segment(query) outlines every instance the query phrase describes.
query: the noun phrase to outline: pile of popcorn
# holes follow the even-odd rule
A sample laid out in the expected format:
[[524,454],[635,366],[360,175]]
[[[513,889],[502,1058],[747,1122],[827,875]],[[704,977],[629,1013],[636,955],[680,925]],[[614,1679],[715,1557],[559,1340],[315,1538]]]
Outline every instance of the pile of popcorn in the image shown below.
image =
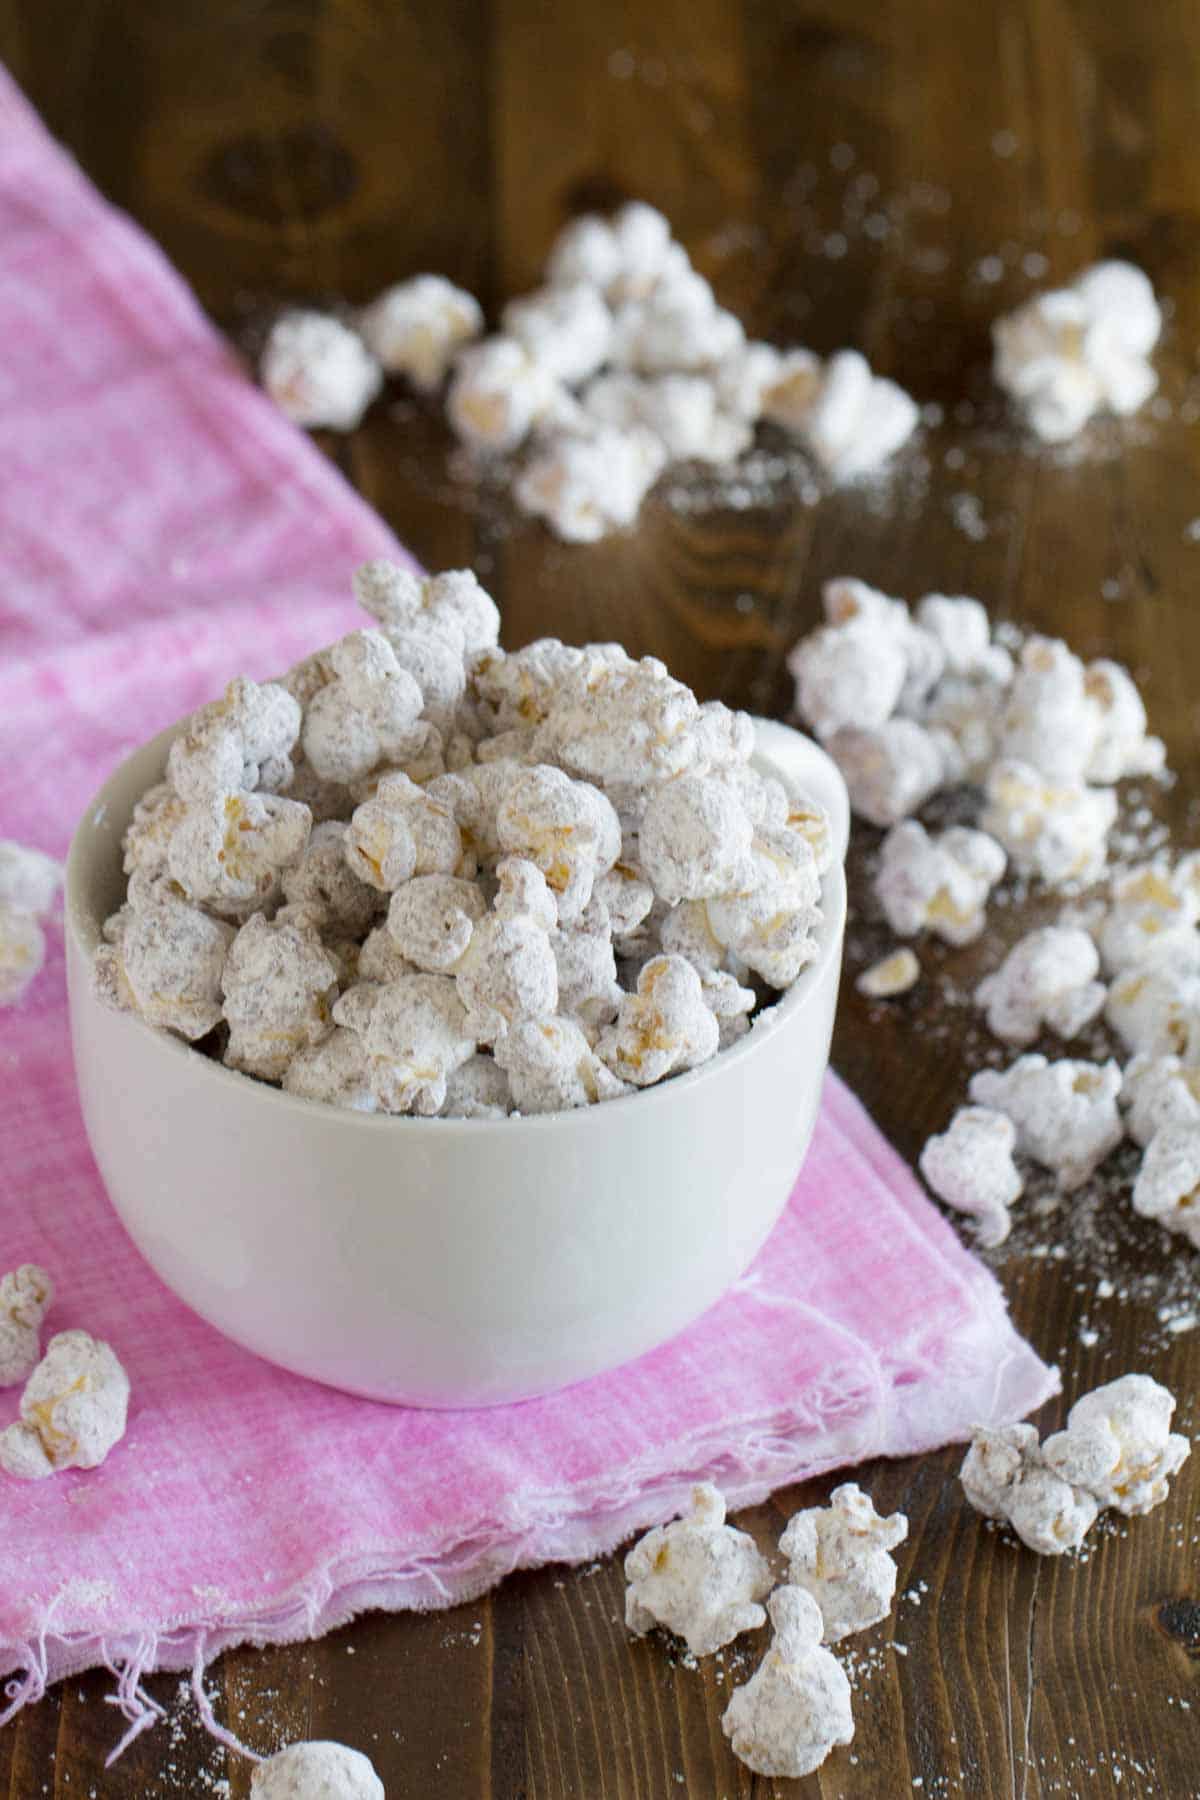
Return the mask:
[[54,1282],[46,1270],[35,1264],[25,1264],[0,1277],[0,1389],[24,1384],[18,1420],[0,1431],[0,1472],[21,1479],[40,1479],[67,1468],[91,1469],[100,1465],[125,1432],[129,1394],[129,1379],[111,1346],[81,1330],[67,1330],[50,1339],[43,1356],[40,1347],[41,1325],[55,1298]]
[[571,221],[550,249],[543,286],[505,306],[499,333],[484,337],[483,312],[473,297],[438,275],[422,274],[387,289],[349,325],[320,312],[294,311],[283,315],[270,334],[261,363],[262,383],[279,406],[300,425],[351,429],[379,392],[386,372],[428,396],[447,383],[446,409],[452,428],[471,450],[489,457],[529,450],[512,488],[518,505],[570,542],[593,541],[634,521],[646,494],[668,464],[687,459],[729,465],[750,446],[760,419],[793,434],[831,479],[840,482],[871,474],[908,440],[919,421],[916,403],[894,383],[876,376],[858,351],[844,350],[823,361],[810,352],[747,339],[739,319],[722,307],[659,211],[634,201],[608,219],[589,214]]
[[[974,599],[928,595],[913,610],[859,581],[842,578],[824,588],[826,623],[800,642],[791,654],[798,710],[840,765],[856,814],[884,829],[874,889],[885,920],[900,939],[931,934],[956,947],[981,937],[989,896],[1008,868],[1052,891],[1073,893],[1104,878],[1120,780],[1164,771],[1164,745],[1148,734],[1145,707],[1127,670],[1109,660],[1085,664],[1061,641],[1031,635],[1016,656],[993,636],[985,609]],[[969,1101],[922,1151],[920,1169],[939,1199],[974,1218],[983,1244],[1002,1243],[1024,1185],[1017,1154],[1052,1172],[1064,1193],[1080,1188],[1128,1135],[1145,1150],[1133,1191],[1133,1208],[1200,1247],[1200,853],[1116,869],[1099,899],[1023,936],[974,995],[993,1036],[1022,1053],[1004,1070],[981,1070],[969,1080]],[[1045,1036],[1068,1045],[1102,1015],[1129,1058],[1100,1063],[1030,1051]],[[872,998],[890,998],[912,989],[921,974],[916,954],[903,945],[863,974],[859,988]],[[976,804],[978,824],[932,832],[910,815],[950,787]]]
[[356,571],[355,591],[378,628],[355,631],[269,684],[235,679],[222,699],[195,713],[171,746],[165,779],[141,798],[124,838],[127,900],[105,925],[94,977],[105,1001],[220,1055],[227,1066],[301,1096],[367,1112],[480,1117],[556,1111],[610,1100],[698,1066],[743,1035],[764,992],[787,989],[819,951],[822,877],[833,855],[828,822],[819,806],[752,767],[753,724],[719,703],[702,704],[655,659],[633,660],[615,644],[573,648],[547,638],[509,655],[498,648],[498,609],[468,571],[424,577],[379,561]]
[[9,840],[0,840],[0,1006],[17,1004],[45,963],[46,945],[43,923],[50,912],[62,883],[62,866],[41,852]]

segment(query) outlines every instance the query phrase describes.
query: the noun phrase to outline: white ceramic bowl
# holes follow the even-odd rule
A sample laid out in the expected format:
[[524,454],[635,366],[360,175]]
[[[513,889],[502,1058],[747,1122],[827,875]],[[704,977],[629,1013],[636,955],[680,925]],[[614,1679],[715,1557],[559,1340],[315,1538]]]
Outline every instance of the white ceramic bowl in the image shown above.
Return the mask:
[[836,1005],[845,909],[846,792],[837,771],[819,747],[782,725],[759,724],[760,763],[823,801],[833,819],[839,860],[827,879],[821,956],[740,1043],[699,1069],[634,1096],[570,1113],[497,1121],[372,1117],[302,1100],[232,1072],[183,1043],[103,1006],[91,990],[90,965],[103,920],[123,898],[120,840],[137,798],[163,774],[170,730],[119,767],[89,808],[70,849],[66,886],[69,996],[76,1067],[88,1136],[115,1208],[142,1254],[174,1293],[229,1337],[287,1369],[378,1400],[435,1407],[491,1405],[545,1393],[625,1363],[667,1340],[705,1311],[744,1271],[779,1218],[811,1140]]

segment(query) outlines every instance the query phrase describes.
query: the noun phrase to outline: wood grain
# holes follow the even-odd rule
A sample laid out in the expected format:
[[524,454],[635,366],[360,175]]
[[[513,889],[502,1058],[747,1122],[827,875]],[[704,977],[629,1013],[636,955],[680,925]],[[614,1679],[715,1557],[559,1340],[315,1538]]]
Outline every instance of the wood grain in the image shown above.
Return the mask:
[[[485,485],[461,479],[442,424],[430,411],[397,398],[327,450],[428,564],[473,564],[501,602],[509,644],[540,633],[609,638],[661,655],[699,691],[780,714],[787,707],[786,648],[817,613],[820,581],[853,571],[896,593],[976,592],[999,613],[1135,667],[1181,780],[1161,804],[1185,840],[1198,842],[1200,549],[1185,529],[1200,512],[1196,410],[1200,309],[1199,12],[1178,0],[1129,9],[1098,0],[672,0],[550,7],[527,0],[207,0],[0,0],[0,52],[89,172],[161,241],[218,319],[242,339],[266,307],[299,295],[367,296],[390,277],[441,268],[495,304],[535,278],[551,234],[572,211],[639,193],[665,208],[701,266],[756,332],[825,349],[851,342],[944,412],[879,502],[774,494],[758,506],[651,501],[636,532],[585,551],[558,546]],[[208,1676],[218,1715],[264,1749],[297,1735],[333,1735],[368,1750],[393,1795],[432,1800],[764,1800],[768,1797],[1200,1796],[1200,1455],[1185,1468],[1168,1508],[1096,1539],[1087,1560],[1056,1563],[1020,1553],[963,1508],[950,1452],[858,1471],[881,1506],[909,1513],[896,1618],[861,1642],[855,1744],[805,1784],[755,1780],[730,1757],[718,1724],[727,1693],[759,1653],[754,1640],[698,1667],[623,1633],[619,1564],[517,1575],[491,1597],[441,1616],[368,1617],[312,1646],[228,1655]],[[1162,361],[1168,411],[1108,432],[1083,459],[1030,457],[1006,430],[987,381],[987,321],[1031,288],[1106,252],[1134,255],[1174,304]],[[1173,1251],[1110,1197],[1099,1211],[1133,1300],[1097,1297],[1097,1263],[1070,1214],[1023,1221],[998,1263],[1018,1323],[1062,1369],[1067,1395],[1140,1365],[1184,1395],[1185,1429],[1199,1430],[1200,1333],[1169,1338],[1154,1316]],[[137,1799],[248,1791],[247,1774],[206,1739],[172,1676],[148,1684],[170,1719],[104,1772],[117,1724],[97,1676],[69,1682],[0,1735],[0,1795]],[[961,1007],[870,1007],[846,983],[834,1060],[906,1156],[942,1123],[984,1046]],[[885,942],[869,906],[870,832],[855,842],[851,972]],[[767,1546],[791,1510],[828,1492],[821,1481],[781,1494],[743,1520]],[[928,953],[926,991],[969,982],[991,951]],[[996,922],[1011,937],[1028,921],[1014,909]]]

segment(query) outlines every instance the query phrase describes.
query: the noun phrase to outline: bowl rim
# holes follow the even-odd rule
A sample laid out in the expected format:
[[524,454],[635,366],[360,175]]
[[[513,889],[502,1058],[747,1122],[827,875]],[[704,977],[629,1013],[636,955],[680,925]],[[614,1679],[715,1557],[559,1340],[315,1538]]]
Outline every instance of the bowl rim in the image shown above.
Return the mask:
[[[835,858],[822,878],[823,923],[819,953],[781,997],[761,1009],[743,1037],[695,1069],[599,1104],[544,1114],[512,1114],[502,1118],[431,1117],[362,1112],[302,1097],[232,1069],[195,1049],[191,1043],[150,1025],[134,1014],[110,1012],[114,1021],[155,1040],[165,1054],[184,1059],[199,1080],[228,1084],[244,1098],[254,1089],[266,1105],[285,1106],[331,1126],[387,1131],[436,1129],[442,1138],[460,1131],[548,1132],[597,1129],[600,1122],[636,1104],[642,1113],[650,1106],[677,1103],[701,1086],[749,1063],[804,1012],[835,960],[840,965],[847,910],[844,837],[849,804],[842,776],[827,753],[809,737],[782,722],[754,717],[757,737],[778,743],[786,740],[817,770],[823,790],[834,798],[842,815],[834,818]],[[89,833],[109,811],[112,791],[142,759],[157,769],[142,792],[162,778],[170,743],[188,721],[180,719],[122,759],[87,804],[73,833],[66,858],[64,925],[84,971],[89,970],[102,925],[80,893],[96,852]],[[798,786],[766,746],[757,744],[753,760],[766,764],[792,793]],[[69,1011],[84,1004],[104,1005],[87,982],[86,995],[69,990]]]

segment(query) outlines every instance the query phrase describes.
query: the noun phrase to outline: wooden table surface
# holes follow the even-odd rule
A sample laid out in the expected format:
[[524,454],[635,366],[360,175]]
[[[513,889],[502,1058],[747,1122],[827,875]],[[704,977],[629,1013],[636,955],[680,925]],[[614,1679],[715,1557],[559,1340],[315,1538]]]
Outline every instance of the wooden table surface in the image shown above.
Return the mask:
[[[510,646],[546,632],[657,653],[700,692],[782,715],[789,701],[785,651],[817,615],[821,580],[850,572],[911,598],[931,589],[979,595],[998,613],[1134,667],[1180,779],[1169,796],[1150,796],[1187,843],[1197,842],[1200,500],[1197,472],[1200,317],[1200,10],[1190,0],[744,0],[596,0],[588,6],[457,0],[0,0],[0,52],[86,169],[161,242],[218,320],[243,338],[280,298],[341,295],[354,302],[422,267],[446,271],[493,307],[534,281],[553,232],[572,211],[637,194],[664,208],[699,265],[756,334],[828,350],[849,342],[941,412],[879,495],[822,495],[778,479],[746,493],[669,482],[632,533],[593,548],[565,548],[456,471],[444,429],[432,413],[397,403],[325,447],[428,566],[474,565],[501,605]],[[718,1719],[742,1655],[686,1668],[658,1642],[625,1638],[620,1564],[519,1575],[487,1599],[439,1616],[368,1617],[312,1646],[227,1655],[209,1676],[219,1715],[262,1749],[294,1736],[334,1736],[372,1755],[394,1800],[714,1800],[718,1796],[1192,1796],[1200,1794],[1200,1453],[1153,1516],[1095,1534],[1087,1559],[1041,1560],[986,1528],[963,1506],[953,1450],[857,1471],[882,1508],[908,1512],[897,1615],[858,1644],[857,1739],[805,1784],[755,1780],[728,1753]],[[1200,1332],[1171,1334],[1158,1312],[1196,1292],[1200,1258],[1130,1216],[1126,1188],[1114,1180],[1047,1215],[1031,1204],[996,1263],[1020,1327],[1061,1367],[1067,1397],[1136,1366],[1180,1394],[1184,1429],[1199,1431]],[[987,379],[988,321],[1005,306],[1104,253],[1132,256],[1171,303],[1160,400],[1132,425],[1097,429],[1078,456],[1037,457],[1008,430]],[[0,1736],[0,1793],[125,1799],[247,1791],[247,1773],[203,1736],[173,1677],[148,1684],[172,1717],[104,1773],[118,1724],[100,1678],[69,1681]],[[907,1156],[941,1125],[986,1046],[956,996],[995,948],[930,953],[922,998],[871,1010],[846,982],[833,1059]],[[882,944],[863,872],[874,834],[863,832],[855,856],[851,969]],[[783,1493],[742,1521],[766,1541],[795,1507],[825,1497],[822,1481]],[[1010,908],[993,921],[1011,939],[1029,915]]]

